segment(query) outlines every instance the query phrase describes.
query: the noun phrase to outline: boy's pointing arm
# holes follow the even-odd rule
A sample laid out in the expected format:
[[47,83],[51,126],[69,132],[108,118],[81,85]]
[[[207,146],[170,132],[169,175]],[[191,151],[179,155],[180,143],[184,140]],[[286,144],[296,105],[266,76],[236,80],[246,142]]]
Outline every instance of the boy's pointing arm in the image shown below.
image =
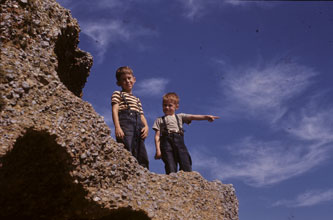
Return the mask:
[[190,120],[206,120],[210,122],[212,122],[216,119],[217,119],[221,118],[219,116],[207,115],[191,115],[187,118]]

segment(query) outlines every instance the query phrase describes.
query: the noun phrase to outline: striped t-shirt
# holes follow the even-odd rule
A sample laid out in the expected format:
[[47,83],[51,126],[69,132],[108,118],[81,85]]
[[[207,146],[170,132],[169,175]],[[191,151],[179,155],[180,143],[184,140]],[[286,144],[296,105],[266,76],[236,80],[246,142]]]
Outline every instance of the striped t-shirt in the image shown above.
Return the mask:
[[140,99],[135,96],[132,94],[126,92],[116,91],[112,94],[111,101],[111,103],[112,105],[117,104],[119,104],[119,111],[128,109],[128,107],[125,102],[123,98],[121,97],[121,93],[122,93],[126,100],[131,110],[139,112],[141,114],[143,114],[142,103],[141,105]]

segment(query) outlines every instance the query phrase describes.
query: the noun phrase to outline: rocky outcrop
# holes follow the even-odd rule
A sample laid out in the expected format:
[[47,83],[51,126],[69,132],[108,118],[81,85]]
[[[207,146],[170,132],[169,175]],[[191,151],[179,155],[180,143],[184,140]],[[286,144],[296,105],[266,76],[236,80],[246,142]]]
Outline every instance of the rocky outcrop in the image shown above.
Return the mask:
[[229,219],[238,219],[238,203],[233,186],[224,184],[219,181],[208,182],[199,173],[195,172],[166,175],[152,173],[140,166],[132,156],[111,138],[110,131],[103,118],[96,113],[91,105],[80,98],[92,63],[92,56],[77,48],[79,28],[76,20],[72,18],[69,12],[51,0],[2,0],[0,8],[1,12],[0,28],[1,32],[0,103],[0,219],[28,218],[39,219]]

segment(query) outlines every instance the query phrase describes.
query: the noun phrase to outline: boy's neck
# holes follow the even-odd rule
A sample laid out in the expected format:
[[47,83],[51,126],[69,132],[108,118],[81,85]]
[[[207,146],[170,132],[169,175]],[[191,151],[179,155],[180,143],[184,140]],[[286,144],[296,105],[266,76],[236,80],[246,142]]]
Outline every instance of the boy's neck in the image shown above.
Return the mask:
[[165,116],[175,116],[176,113],[172,114],[165,114]]
[[132,90],[128,91],[127,91],[123,89],[122,88],[122,92],[126,92],[127,93],[132,94]]

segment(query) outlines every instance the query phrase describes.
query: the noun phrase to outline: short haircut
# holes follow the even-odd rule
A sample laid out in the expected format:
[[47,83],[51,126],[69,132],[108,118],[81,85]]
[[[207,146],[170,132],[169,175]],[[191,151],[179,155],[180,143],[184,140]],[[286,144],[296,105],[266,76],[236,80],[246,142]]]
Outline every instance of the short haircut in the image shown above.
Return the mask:
[[122,66],[124,67],[119,67],[116,72],[116,78],[118,82],[119,82],[122,75],[125,74],[129,74],[133,75],[133,71],[130,67],[126,66]]
[[166,94],[163,96],[163,103],[166,101],[174,102],[173,103],[178,105],[179,103],[179,98],[177,94],[173,92],[170,92]]

